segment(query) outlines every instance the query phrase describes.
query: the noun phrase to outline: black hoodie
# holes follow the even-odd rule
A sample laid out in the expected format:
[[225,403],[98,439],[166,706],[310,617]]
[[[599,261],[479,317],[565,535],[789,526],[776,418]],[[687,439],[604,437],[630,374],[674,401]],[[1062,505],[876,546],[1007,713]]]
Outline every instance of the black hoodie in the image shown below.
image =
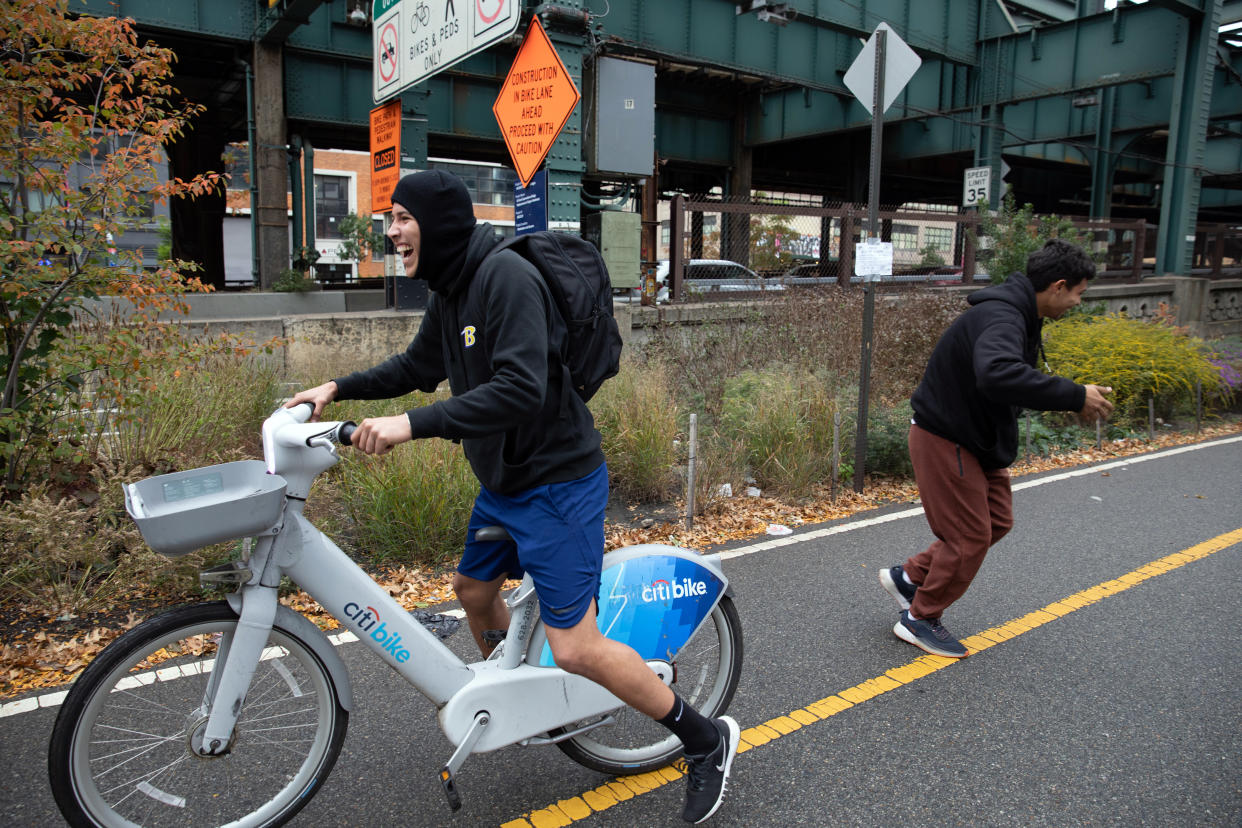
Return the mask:
[[393,356],[376,367],[337,379],[338,399],[387,399],[418,390],[430,393],[448,378],[453,397],[408,411],[413,438],[439,437],[461,441],[474,473],[488,490],[509,495],[542,485],[579,479],[604,462],[599,435],[587,406],[573,390],[568,373],[559,356],[566,329],[544,280],[532,265],[511,249],[488,256],[498,241],[491,225],[436,220],[452,213],[462,194],[450,191],[423,193],[417,208],[407,207],[420,223],[421,247],[416,277],[426,279],[432,292],[421,326],[405,352]]
[[933,350],[922,380],[911,400],[915,422],[921,427],[970,451],[985,469],[1007,468],[1016,457],[1018,441],[1017,421],[1019,409],[1080,411],[1085,403],[1085,387],[1064,378],[1043,373],[1036,368],[1043,320],[1038,315],[1034,286],[1024,274],[1014,272],[1005,283],[980,290],[967,298],[971,307],[946,330]]

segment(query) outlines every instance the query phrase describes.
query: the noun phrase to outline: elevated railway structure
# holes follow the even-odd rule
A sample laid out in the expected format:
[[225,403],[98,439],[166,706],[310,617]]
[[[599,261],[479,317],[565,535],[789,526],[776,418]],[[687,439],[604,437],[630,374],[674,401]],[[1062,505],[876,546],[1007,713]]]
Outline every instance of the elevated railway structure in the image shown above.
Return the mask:
[[[1155,230],[1155,273],[1190,273],[1197,227],[1242,225],[1242,28],[1242,0],[1116,0],[1021,0],[659,0],[563,0],[549,4],[525,1],[524,20],[537,13],[585,96],[548,156],[550,219],[571,224],[614,196],[640,193],[651,252],[657,203],[673,194],[718,192],[727,199],[761,191],[801,194],[813,203],[865,202],[868,177],[869,115],[841,81],[865,39],[883,20],[922,57],[922,66],[886,114],[881,189],[884,204],[959,204],[965,168],[991,166],[993,204],[1004,185],[1038,210],[1083,218],[1147,221]],[[85,0],[86,14],[131,16],[142,35],[178,53],[176,86],[208,110],[170,157],[175,176],[220,167],[220,154],[229,142],[247,142],[256,150],[252,200],[262,285],[270,284],[288,263],[290,170],[312,163],[314,147],[367,150],[372,91],[372,14],[392,0]],[[491,107],[526,24],[512,37],[401,93],[403,165],[420,168],[431,157],[508,162]],[[589,151],[601,106],[590,79],[602,57],[634,61],[653,68],[655,123],[651,170],[618,175]],[[181,251],[205,262],[207,279],[220,283],[222,200],[175,208],[172,221]],[[435,16],[477,0],[399,0]]]

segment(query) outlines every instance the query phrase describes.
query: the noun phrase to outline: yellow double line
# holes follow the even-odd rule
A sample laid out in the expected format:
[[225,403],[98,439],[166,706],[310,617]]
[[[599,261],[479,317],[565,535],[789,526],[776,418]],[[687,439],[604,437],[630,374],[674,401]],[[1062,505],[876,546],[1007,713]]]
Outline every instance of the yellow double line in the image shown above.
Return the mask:
[[[1242,542],[1242,527],[1184,550],[1162,557],[1126,574],[1071,595],[1021,617],[963,639],[961,643],[975,654],[1153,578]],[[783,715],[742,731],[739,753],[754,749],[937,671],[955,664],[960,660],[924,654],[909,663]],[[596,812],[657,789],[683,777],[678,765],[671,765],[652,772],[619,778],[580,795],[554,803],[520,818],[504,823],[500,828],[559,828],[587,818]]]

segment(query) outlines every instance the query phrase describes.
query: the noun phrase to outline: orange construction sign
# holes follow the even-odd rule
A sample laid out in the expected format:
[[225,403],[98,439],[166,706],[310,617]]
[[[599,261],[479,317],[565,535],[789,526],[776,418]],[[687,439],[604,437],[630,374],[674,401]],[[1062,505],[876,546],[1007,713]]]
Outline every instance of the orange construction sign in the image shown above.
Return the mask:
[[370,147],[372,163],[371,174],[371,213],[382,213],[391,210],[391,194],[400,177],[400,148],[401,100],[397,99],[370,111]]
[[518,175],[524,187],[529,185],[580,99],[579,91],[536,16],[532,21],[507,77],[493,106],[493,110]]

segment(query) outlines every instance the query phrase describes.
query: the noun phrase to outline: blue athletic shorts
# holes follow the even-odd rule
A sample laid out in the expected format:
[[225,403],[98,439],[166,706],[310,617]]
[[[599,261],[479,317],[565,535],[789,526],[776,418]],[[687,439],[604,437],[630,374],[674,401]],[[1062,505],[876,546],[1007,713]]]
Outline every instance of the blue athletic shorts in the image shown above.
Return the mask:
[[[482,487],[471,514],[464,553],[456,571],[475,580],[490,581],[506,573],[510,578],[522,578],[525,572],[531,573],[540,602],[541,619],[550,627],[571,628],[583,618],[599,590],[604,544],[604,514],[608,496],[607,464],[601,464],[595,471],[577,480],[545,485],[511,495],[501,495]],[[475,529],[492,525],[505,527],[514,541],[475,541]]]

